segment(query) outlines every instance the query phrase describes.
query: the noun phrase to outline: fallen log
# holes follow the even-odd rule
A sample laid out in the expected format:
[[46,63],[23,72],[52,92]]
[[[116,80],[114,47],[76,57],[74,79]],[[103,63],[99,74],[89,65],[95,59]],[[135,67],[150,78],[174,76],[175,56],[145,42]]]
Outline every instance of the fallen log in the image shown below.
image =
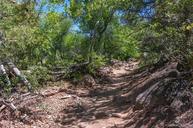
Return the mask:
[[54,76],[54,80],[57,81],[62,79],[71,77],[72,75],[72,74],[76,73],[80,73],[84,74],[88,73],[87,68],[87,67],[89,64],[89,62],[83,62],[83,63],[71,65],[71,66],[67,68],[63,67],[57,67],[53,69],[52,70],[49,74],[52,74],[50,75]]

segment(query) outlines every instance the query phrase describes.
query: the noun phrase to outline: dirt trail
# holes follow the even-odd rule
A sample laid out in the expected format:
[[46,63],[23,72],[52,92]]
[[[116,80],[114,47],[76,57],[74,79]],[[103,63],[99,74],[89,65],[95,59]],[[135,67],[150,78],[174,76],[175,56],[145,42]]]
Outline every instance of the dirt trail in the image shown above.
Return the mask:
[[[138,62],[134,61],[127,62],[116,62],[111,66],[105,67],[100,70],[101,78],[94,86],[75,86],[66,81],[61,81],[53,83],[49,83],[49,86],[40,90],[39,94],[20,97],[21,102],[13,104],[18,108],[16,112],[11,112],[9,109],[1,110],[0,119],[0,127],[5,128],[153,128],[151,127],[160,128],[193,128],[193,111],[192,107],[193,103],[193,98],[192,93],[189,88],[189,84],[183,79],[179,80],[173,72],[170,72],[171,80],[176,80],[165,85],[161,80],[162,78],[167,77],[167,81],[170,77],[166,76],[174,64],[166,65],[156,69],[151,69],[147,68],[143,70],[138,68]],[[147,100],[143,101],[143,98],[149,98],[149,94],[153,89],[157,89],[152,96],[151,100]],[[154,82],[163,83],[159,87],[160,89],[154,88],[158,85]],[[140,95],[144,95],[141,99],[140,100]],[[144,107],[141,102],[145,102]]]
[[69,86],[74,87],[70,83],[62,81],[55,83],[60,86],[52,86],[41,90],[40,92],[43,97],[36,98],[27,103],[20,107],[22,112],[18,115],[16,115],[16,119],[9,120],[6,114],[1,117],[6,119],[1,119],[0,126],[3,128],[106,128],[115,127],[120,124],[124,124],[124,119],[127,115],[129,110],[126,108],[129,108],[127,104],[120,106],[114,100],[117,95],[121,95],[125,85],[128,85],[126,81],[128,80],[127,76],[133,70],[137,68],[138,62],[134,62],[126,65],[121,64],[117,66],[111,67],[111,72],[105,76],[111,79],[111,82],[106,81],[104,84],[95,85],[92,89],[78,88],[78,89],[67,87]]

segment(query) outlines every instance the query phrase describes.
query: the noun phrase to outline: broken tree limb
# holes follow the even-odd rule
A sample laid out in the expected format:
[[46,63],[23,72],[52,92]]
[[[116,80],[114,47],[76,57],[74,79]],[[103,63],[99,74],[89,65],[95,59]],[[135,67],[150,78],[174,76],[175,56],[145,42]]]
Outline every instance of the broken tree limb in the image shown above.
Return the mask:
[[5,110],[5,107],[7,107],[14,111],[18,109],[16,107],[12,102],[2,99],[1,98],[0,103],[2,105],[1,108],[1,112],[4,108]]
[[6,107],[7,106],[3,105],[0,107],[0,112],[2,112]]
[[20,81],[26,86],[27,86],[27,87],[30,92],[32,88],[30,83],[26,78],[20,71],[12,62],[8,62],[7,64],[9,68],[10,71],[14,73],[18,78],[19,76]]
[[11,83],[9,78],[6,72],[5,68],[3,64],[0,64],[0,76],[3,82],[9,87],[11,86]]
[[72,65],[68,68],[62,67],[57,67],[53,69],[53,72],[49,73],[54,75],[65,74],[67,72],[74,73],[75,72],[79,72],[86,69],[86,68],[89,64],[89,62],[85,62],[81,63]]
[[78,72],[84,72],[89,64],[89,62],[83,62],[83,63],[72,65],[69,69],[71,73]]
[[[87,68],[89,64],[89,62],[82,62],[84,63],[74,64],[67,68],[65,67],[55,67],[54,70],[53,68],[51,72],[48,73],[52,75],[55,77],[55,81],[60,80],[67,77],[68,78],[73,74],[79,72],[77,73],[81,73],[85,74],[89,72],[88,71],[87,69],[89,68]],[[65,75],[68,74],[67,76]]]

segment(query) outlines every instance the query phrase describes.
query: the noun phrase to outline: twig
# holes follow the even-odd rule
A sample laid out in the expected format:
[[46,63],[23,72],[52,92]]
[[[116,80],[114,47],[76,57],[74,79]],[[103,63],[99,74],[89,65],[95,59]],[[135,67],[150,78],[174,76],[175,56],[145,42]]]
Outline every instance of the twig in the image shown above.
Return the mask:
[[0,107],[0,111],[1,111],[7,107],[14,111],[17,110],[16,106],[12,103],[9,101],[2,100],[1,99],[0,104],[2,104],[1,109]]

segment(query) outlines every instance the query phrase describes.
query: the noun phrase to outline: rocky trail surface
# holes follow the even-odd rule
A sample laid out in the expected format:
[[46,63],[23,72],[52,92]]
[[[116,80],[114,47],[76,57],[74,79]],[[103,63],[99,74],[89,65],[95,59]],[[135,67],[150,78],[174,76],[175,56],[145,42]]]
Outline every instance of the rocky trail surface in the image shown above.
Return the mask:
[[[14,111],[9,109],[0,108],[1,112],[0,117],[0,127],[5,128],[149,128],[153,127],[158,128],[162,128],[166,127],[171,128],[189,128],[193,127],[192,123],[193,117],[192,107],[184,108],[184,111],[177,112],[170,108],[171,104],[177,104],[177,106],[185,104],[179,100],[174,101],[174,99],[168,104],[159,104],[151,102],[152,106],[149,106],[148,100],[141,100],[142,95],[147,96],[152,90],[156,90],[154,86],[150,87],[149,91],[143,91],[147,83],[150,85],[152,77],[161,78],[162,72],[165,68],[152,72],[145,70],[140,71],[137,61],[130,61],[128,62],[117,62],[107,67],[100,69],[101,78],[88,87],[82,86],[76,86],[66,81],[61,81],[53,83],[47,83],[51,85],[44,88],[37,94],[31,94],[22,96],[17,94],[13,96],[13,103],[18,109]],[[191,94],[187,94],[187,100],[191,99]],[[140,104],[143,101],[147,106]]]

